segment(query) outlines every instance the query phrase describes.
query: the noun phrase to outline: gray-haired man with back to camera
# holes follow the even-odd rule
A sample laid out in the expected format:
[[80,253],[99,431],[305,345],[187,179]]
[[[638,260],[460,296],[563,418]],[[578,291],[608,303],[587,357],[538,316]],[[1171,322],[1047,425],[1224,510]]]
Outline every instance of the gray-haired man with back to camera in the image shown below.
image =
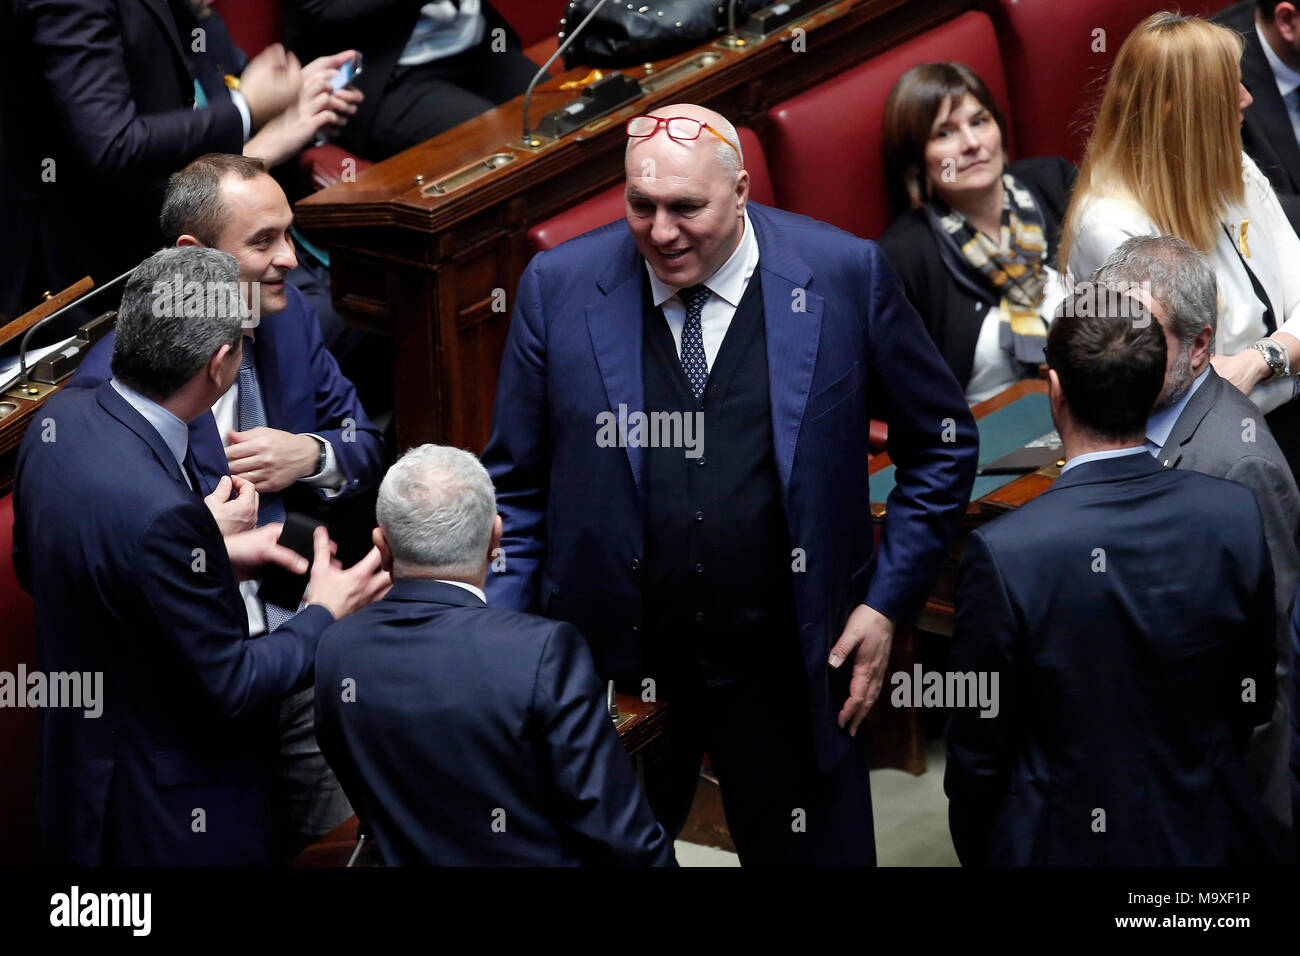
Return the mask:
[[1288,762],[1289,756],[1290,670],[1293,658],[1289,630],[1290,606],[1300,580],[1300,492],[1283,453],[1254,403],[1216,373],[1211,365],[1217,316],[1217,286],[1214,272],[1205,257],[1181,239],[1170,236],[1129,238],[1092,277],[1093,282],[1128,291],[1144,303],[1164,329],[1168,355],[1165,383],[1146,428],[1146,447],[1165,468],[1187,469],[1238,482],[1253,491],[1264,518],[1264,530],[1274,570],[1277,633],[1276,700],[1271,720],[1254,731],[1246,757],[1247,769],[1262,802],[1268,826],[1280,849],[1292,847],[1292,814]]
[[582,635],[570,624],[486,605],[483,591],[491,553],[498,548],[502,529],[491,478],[472,453],[426,444],[407,452],[387,473],[379,492],[374,540],[396,583],[386,597],[345,627],[331,628],[321,640],[316,667],[316,731],[321,748],[389,865],[673,865],[672,845],[651,811],[605,707],[601,683]]

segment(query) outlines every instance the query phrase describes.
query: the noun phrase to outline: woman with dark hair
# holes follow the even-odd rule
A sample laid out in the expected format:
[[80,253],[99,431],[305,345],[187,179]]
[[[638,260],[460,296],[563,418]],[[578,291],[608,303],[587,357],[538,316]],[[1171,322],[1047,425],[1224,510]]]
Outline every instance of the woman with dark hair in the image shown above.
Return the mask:
[[1007,162],[1005,122],[986,85],[972,69],[956,62],[917,65],[902,76],[891,91],[884,113],[884,150],[890,190],[899,215],[882,236],[881,245],[939,349],[972,404],[990,397],[1022,378],[1035,376],[1043,356],[1047,325],[1065,290],[1060,277],[1050,265],[1076,169],[1061,157]]

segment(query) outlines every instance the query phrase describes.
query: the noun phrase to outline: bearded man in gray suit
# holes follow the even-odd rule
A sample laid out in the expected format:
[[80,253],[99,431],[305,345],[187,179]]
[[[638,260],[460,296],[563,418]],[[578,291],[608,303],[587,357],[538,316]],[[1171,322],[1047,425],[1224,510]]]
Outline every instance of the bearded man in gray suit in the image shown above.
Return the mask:
[[1135,296],[1150,310],[1165,331],[1168,359],[1165,384],[1146,427],[1146,447],[1164,467],[1188,469],[1241,483],[1254,493],[1263,516],[1267,543],[1274,569],[1277,612],[1276,702],[1270,722],[1255,728],[1246,756],[1247,767],[1277,846],[1284,855],[1293,849],[1291,796],[1289,776],[1292,648],[1289,630],[1291,603],[1300,579],[1300,493],[1286,459],[1258,408],[1212,368],[1217,312],[1217,285],[1214,271],[1204,256],[1182,240],[1171,236],[1145,236],[1128,239],[1092,276],[1092,281]]

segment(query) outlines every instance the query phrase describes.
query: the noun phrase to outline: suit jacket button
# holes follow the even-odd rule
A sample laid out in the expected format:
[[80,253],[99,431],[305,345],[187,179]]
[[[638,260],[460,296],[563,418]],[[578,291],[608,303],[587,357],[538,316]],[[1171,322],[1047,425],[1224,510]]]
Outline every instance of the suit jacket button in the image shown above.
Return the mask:
[[638,558],[633,558],[630,563],[630,567],[633,572],[639,571],[640,567],[640,563]]

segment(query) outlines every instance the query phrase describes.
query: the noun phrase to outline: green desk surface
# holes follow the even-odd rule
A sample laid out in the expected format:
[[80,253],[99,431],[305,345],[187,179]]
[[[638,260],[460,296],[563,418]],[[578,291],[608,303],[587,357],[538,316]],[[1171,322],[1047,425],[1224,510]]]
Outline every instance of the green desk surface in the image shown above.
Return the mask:
[[[976,421],[980,439],[979,462],[981,466],[1015,450],[1053,430],[1048,395],[1030,393]],[[895,486],[895,467],[890,465],[870,477],[870,501],[885,502]],[[1019,475],[976,476],[970,500],[977,500],[1019,477]]]

